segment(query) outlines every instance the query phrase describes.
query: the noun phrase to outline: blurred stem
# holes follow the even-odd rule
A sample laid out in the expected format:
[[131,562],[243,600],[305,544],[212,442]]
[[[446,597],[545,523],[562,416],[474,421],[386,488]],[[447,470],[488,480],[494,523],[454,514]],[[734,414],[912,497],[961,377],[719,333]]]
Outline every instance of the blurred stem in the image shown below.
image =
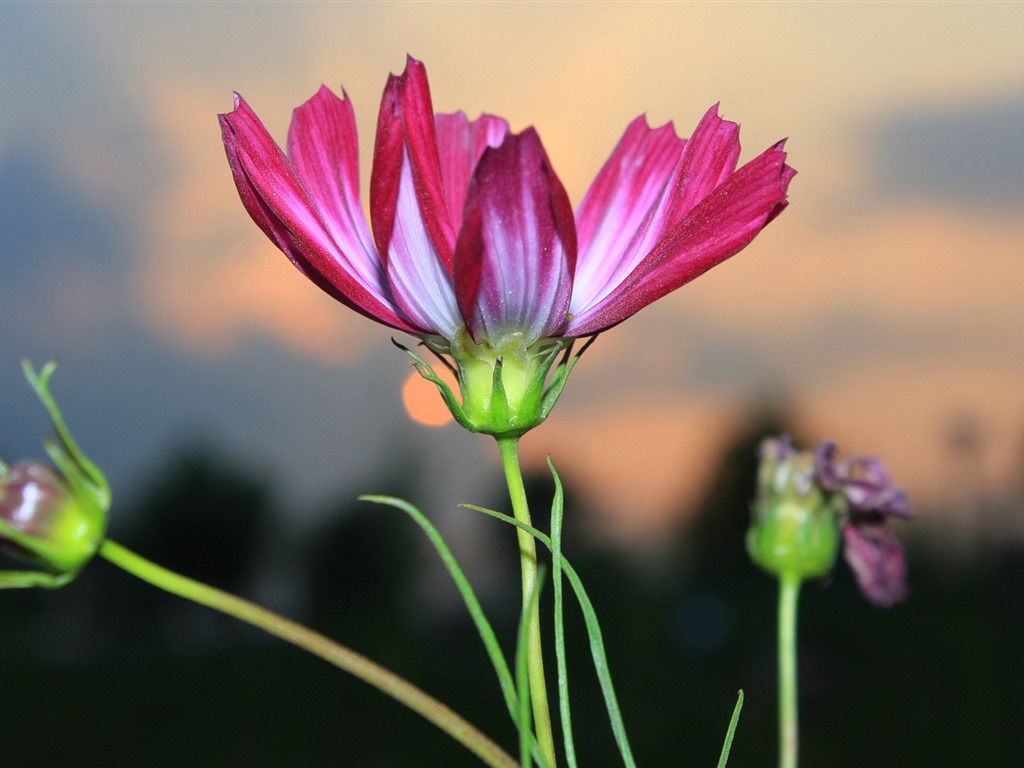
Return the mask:
[[[539,610],[528,614],[530,618],[526,636],[529,683],[538,746],[550,767],[554,768],[556,764],[554,744],[545,678],[539,616]],[[519,461],[517,437],[497,437],[515,519],[523,524],[532,525]],[[525,608],[534,592],[537,579],[537,567],[536,544],[533,536],[521,529],[517,529],[520,556],[523,603]]]
[[779,768],[797,768],[798,754],[797,615],[798,598],[802,580],[798,575],[783,573],[779,579],[778,628],[779,712]]
[[497,768],[517,768],[520,764],[486,736],[443,704],[402,678],[358,653],[297,623],[247,601],[168,570],[139,556],[108,539],[100,547],[99,554],[113,564],[153,586],[244,621],[317,656],[377,688],[419,714],[445,732],[490,766]]

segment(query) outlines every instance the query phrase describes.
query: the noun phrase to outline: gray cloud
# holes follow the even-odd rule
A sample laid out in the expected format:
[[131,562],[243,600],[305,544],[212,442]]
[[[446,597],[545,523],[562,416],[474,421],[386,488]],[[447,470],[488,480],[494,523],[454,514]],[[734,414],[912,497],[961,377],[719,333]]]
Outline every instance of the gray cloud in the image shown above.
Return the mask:
[[875,188],[887,197],[940,201],[977,209],[1015,209],[1024,204],[1024,88],[1002,99],[895,115],[884,120],[872,130],[869,135],[875,158]]

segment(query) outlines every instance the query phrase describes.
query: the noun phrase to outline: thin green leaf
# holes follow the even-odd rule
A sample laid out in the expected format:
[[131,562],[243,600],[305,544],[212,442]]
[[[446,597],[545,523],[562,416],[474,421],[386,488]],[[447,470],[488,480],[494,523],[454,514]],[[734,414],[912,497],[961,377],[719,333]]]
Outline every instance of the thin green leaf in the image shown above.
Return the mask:
[[[516,678],[519,697],[518,704],[519,722],[528,724],[532,721],[529,674],[528,653],[528,629],[532,619],[539,611],[539,597],[545,572],[541,568],[538,572],[534,588],[524,606],[517,635],[515,662],[516,668]],[[532,734],[530,728],[519,728],[520,740],[520,757],[522,768],[530,768],[532,764],[531,757],[534,753]],[[544,768],[548,767],[537,751],[537,761]]]
[[[611,679],[601,632],[595,611],[578,575],[567,560],[562,558],[562,570],[573,589],[583,613],[590,641],[591,653],[596,673],[601,687],[614,736],[624,763],[629,768],[635,768],[635,762],[630,749],[624,725]],[[473,505],[459,505],[469,509],[480,512],[526,531],[550,550],[552,546],[550,538],[538,530],[509,516],[496,511]]]
[[519,708],[516,690],[512,675],[492,627],[486,617],[471,585],[440,533],[430,520],[418,508],[403,500],[387,496],[371,495],[364,495],[359,497],[362,500],[393,507],[402,511],[414,520],[426,534],[452,578],[466,606],[484,645],[497,675],[502,693],[513,720],[518,729],[519,724],[517,720]]
[[[392,497],[377,495],[362,495],[361,500],[393,507],[407,514],[425,533],[437,552],[453,580],[465,604],[497,675],[504,700],[514,725],[520,734],[526,733],[535,757],[539,754],[529,718],[520,720],[520,696],[508,665],[492,627],[485,615],[472,587],[459,564],[437,528],[418,508],[406,501]],[[541,758],[542,768],[548,768]]]
[[738,691],[738,697],[730,722],[723,747],[718,764],[718,768],[726,768],[727,763],[744,700],[744,693],[742,689]]
[[567,765],[571,768],[576,768],[577,764],[572,730],[564,631],[562,579],[563,573],[563,559],[561,547],[561,540],[564,506],[564,490],[558,474],[549,457],[548,464],[554,480],[555,488],[551,511],[552,572],[554,596],[554,618],[555,646],[560,718]]

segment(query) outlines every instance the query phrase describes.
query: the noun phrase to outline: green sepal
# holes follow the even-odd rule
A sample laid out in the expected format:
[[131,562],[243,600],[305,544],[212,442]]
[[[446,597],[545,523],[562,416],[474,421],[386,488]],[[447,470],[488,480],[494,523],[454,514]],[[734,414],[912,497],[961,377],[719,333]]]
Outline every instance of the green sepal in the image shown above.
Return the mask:
[[589,338],[577,354],[572,355],[573,341],[566,347],[563,357],[556,368],[551,383],[544,392],[541,407],[541,420],[545,420],[560,397],[569,375],[582,355],[597,338],[597,334]]
[[392,337],[392,343],[398,348],[407,354],[412,360],[411,364],[422,378],[434,384],[454,419],[464,428],[470,431],[478,431],[473,423],[468,420],[458,400],[449,385],[438,377],[430,365],[413,351]]
[[47,436],[44,443],[46,451],[71,487],[77,493],[89,494],[97,508],[104,512],[108,511],[111,503],[111,494],[109,484],[100,469],[82,452],[67,426],[59,407],[49,389],[49,382],[58,365],[54,359],[46,363],[37,374],[29,360],[23,358],[22,365],[24,375],[51,417],[56,436]]
[[39,587],[53,589],[61,587],[74,580],[78,576],[78,571],[59,573],[53,573],[45,571],[0,571],[0,589],[10,589]]
[[512,416],[508,396],[505,390],[502,373],[504,366],[503,357],[498,357],[495,361],[491,378],[490,417],[490,424],[504,425],[512,423]]

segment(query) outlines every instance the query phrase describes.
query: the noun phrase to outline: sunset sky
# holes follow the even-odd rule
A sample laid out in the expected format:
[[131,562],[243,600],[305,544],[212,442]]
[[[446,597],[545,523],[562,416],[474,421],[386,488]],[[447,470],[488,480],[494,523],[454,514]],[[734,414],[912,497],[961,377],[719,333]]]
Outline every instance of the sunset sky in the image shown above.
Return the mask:
[[[481,438],[410,421],[401,402],[408,369],[386,330],[335,303],[304,279],[252,224],[235,194],[215,119],[238,90],[283,143],[291,111],[320,87],[345,88],[357,111],[365,192],[380,93],[389,72],[401,72],[407,52],[427,65],[436,110],[502,114],[517,131],[533,124],[575,205],[630,120],[644,112],[653,126],[670,120],[685,137],[711,104],[742,125],[743,162],[784,136],[796,170],[788,209],[744,252],[604,335],[584,357],[549,423],[523,441],[524,456],[537,465],[550,453],[606,530],[641,539],[692,502],[707,469],[753,407],[784,402],[804,435],[833,437],[847,453],[878,453],[917,502],[923,526],[944,524],[926,513],[969,485],[1001,490],[1024,484],[1024,9],[1022,3],[293,3],[11,3],[0,5],[0,394],[4,409],[0,454],[7,461],[38,453],[45,417],[21,379],[19,358],[62,360],[54,388],[79,439],[124,493],[130,493],[170,450],[202,440],[273,478],[296,511],[339,489],[371,493],[380,463],[418,454],[440,478],[429,505],[478,502],[497,475],[496,452]],[[949,438],[957,429],[979,437],[976,457],[958,460]]]

